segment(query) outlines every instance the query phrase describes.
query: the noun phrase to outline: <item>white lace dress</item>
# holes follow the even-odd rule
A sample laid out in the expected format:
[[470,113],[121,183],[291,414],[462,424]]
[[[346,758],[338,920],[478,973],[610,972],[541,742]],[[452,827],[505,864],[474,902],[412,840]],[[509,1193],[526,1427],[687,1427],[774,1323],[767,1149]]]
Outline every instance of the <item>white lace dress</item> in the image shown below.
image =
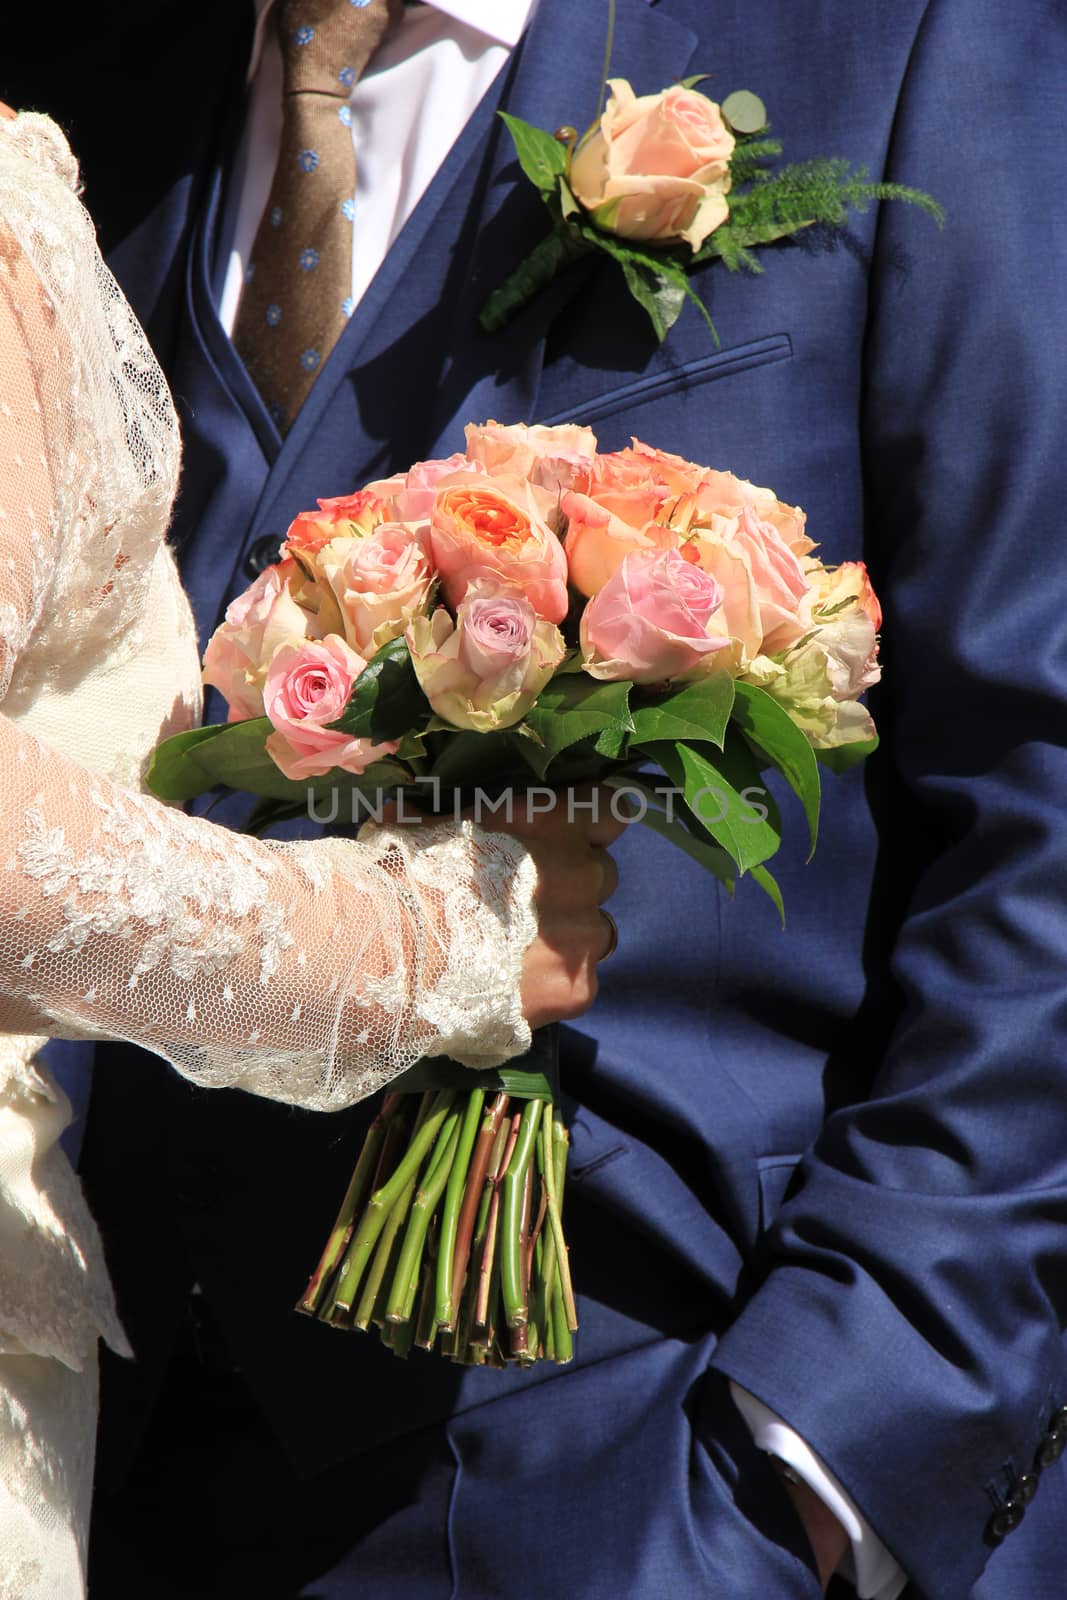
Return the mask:
[[424,1054],[446,1053],[471,1065],[493,1066],[524,1049],[529,1037],[518,1000],[522,959],[535,930],[533,862],[519,842],[466,825],[365,830],[358,843],[265,844],[165,807],[138,791],[143,763],[160,737],[192,724],[199,714],[199,661],[192,620],[164,540],[177,474],[178,428],[164,380],[136,322],[98,254],[91,223],[76,197],[77,170],[63,136],[48,118],[29,113],[0,124],[0,1598],[11,1600],[78,1600],[82,1596],[94,1441],[96,1339],[125,1351],[95,1227],[57,1138],[71,1115],[63,1093],[33,1059],[45,1036],[133,1039],[205,1086],[235,1086],[314,1109],[340,1108],[372,1092]]

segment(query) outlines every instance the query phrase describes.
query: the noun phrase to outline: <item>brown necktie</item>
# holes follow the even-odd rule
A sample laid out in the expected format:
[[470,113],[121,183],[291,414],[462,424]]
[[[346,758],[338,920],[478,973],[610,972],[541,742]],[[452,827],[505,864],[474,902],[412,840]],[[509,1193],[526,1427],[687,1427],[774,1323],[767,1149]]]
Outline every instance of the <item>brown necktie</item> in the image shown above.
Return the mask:
[[351,313],[352,228],[356,173],[348,101],[353,86],[384,36],[391,14],[399,9],[396,0],[278,0],[274,16],[283,56],[283,128],[277,166],[267,204],[256,235],[234,330],[234,342],[282,433],[288,430]]

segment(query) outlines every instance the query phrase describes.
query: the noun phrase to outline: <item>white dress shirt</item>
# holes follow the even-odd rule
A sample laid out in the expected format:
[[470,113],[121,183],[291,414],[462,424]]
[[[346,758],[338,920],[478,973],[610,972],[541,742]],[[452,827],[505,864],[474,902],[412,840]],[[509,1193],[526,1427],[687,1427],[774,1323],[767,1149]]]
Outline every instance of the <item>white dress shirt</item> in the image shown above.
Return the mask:
[[[357,174],[353,229],[352,301],[357,304],[469,119],[507,61],[533,14],[536,0],[431,0],[406,9],[352,90],[349,101]],[[275,0],[257,0],[257,22],[248,75],[249,106],[224,210],[218,260],[217,299],[221,324],[231,334],[257,227],[269,195],[282,128],[282,56],[269,17]],[[732,1385],[734,1396],[759,1445],[786,1460],[832,1510],[847,1531],[852,1547],[840,1570],[857,1584],[858,1600],[895,1600],[907,1580],[838,1483],[798,1435],[757,1400]],[[649,441],[670,449],[669,439]]]
[[[357,304],[445,158],[522,35],[536,0],[443,0],[407,8],[353,88],[349,101],[357,174],[353,229],[352,301]],[[218,261],[221,276],[217,291],[220,321],[231,334],[257,227],[269,194],[282,129],[282,62],[274,29],[267,25],[274,0],[258,0],[256,30],[248,77],[250,101],[223,219]]]

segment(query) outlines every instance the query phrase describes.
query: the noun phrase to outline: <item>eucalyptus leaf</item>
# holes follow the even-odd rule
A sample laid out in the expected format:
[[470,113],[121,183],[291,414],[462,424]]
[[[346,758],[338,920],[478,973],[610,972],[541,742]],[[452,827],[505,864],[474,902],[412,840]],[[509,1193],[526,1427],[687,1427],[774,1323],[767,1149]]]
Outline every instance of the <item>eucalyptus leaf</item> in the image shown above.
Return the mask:
[[567,149],[549,133],[505,112],[499,112],[511,135],[522,170],[536,187],[547,194],[555,191],[559,178],[565,174],[567,163]]

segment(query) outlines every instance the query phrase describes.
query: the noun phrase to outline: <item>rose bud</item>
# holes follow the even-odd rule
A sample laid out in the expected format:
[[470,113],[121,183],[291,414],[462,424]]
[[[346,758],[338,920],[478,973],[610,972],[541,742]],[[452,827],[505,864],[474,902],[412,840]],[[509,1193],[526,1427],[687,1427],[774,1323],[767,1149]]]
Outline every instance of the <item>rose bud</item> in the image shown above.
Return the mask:
[[626,79],[609,80],[611,95],[598,125],[578,145],[569,164],[569,183],[577,199],[592,213],[598,225],[625,238],[667,244],[685,240],[694,250],[730,215],[725,197],[731,185],[729,165],[735,142],[722,119],[718,105],[691,89],[675,86],[655,95],[636,97]]

